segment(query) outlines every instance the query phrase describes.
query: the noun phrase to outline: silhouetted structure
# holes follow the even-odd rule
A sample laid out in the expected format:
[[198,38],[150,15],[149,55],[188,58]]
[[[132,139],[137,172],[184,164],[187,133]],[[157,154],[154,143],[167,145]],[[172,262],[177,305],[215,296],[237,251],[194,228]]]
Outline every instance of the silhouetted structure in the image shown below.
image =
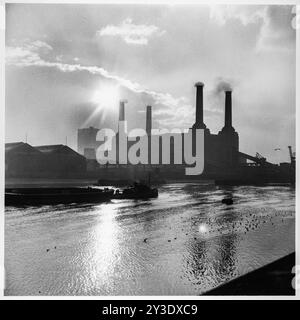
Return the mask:
[[125,103],[127,103],[127,100],[121,100],[119,106],[119,121],[125,121]]
[[[287,169],[281,170],[279,166],[270,163],[263,157],[257,153],[255,157],[239,151],[239,136],[233,126],[232,90],[225,90],[225,101],[224,124],[223,128],[216,134],[211,133],[204,121],[204,106],[203,101],[204,85],[201,81],[195,84],[196,90],[196,101],[195,122],[190,129],[194,134],[196,129],[204,129],[204,171],[200,178],[205,179],[212,179],[216,180],[220,183],[243,183],[279,181],[289,181],[290,177],[285,174]],[[184,145],[183,134],[162,134],[158,137],[159,145],[159,159],[158,164],[154,165],[150,164],[152,158],[151,141],[155,137],[151,134],[152,124],[152,110],[151,106],[147,106],[146,111],[146,121],[145,130],[148,137],[148,164],[144,164],[120,166],[99,166],[95,159],[93,163],[89,168],[104,179],[115,179],[122,177],[139,177],[150,171],[158,177],[162,177],[167,180],[190,179],[199,179],[199,176],[185,176],[185,170],[186,166],[183,155]],[[182,156],[182,164],[176,164],[174,145],[176,140],[180,142],[182,148],[181,152]],[[119,114],[119,121],[125,121],[125,101],[120,101]],[[98,146],[94,138],[96,134],[89,136],[85,147],[94,146],[95,150]],[[170,161],[165,163],[162,156],[163,152],[169,153],[170,149]],[[117,164],[119,164],[118,145],[119,147],[119,136],[117,132]],[[128,149],[135,141],[127,141]],[[166,142],[171,146],[166,149],[164,144]],[[195,151],[195,139],[192,146]],[[93,155],[96,151],[88,151]],[[91,160],[96,158],[88,157]]]
[[224,126],[218,134],[212,134],[203,121],[203,92],[204,84],[199,81],[196,85],[196,117],[195,122],[191,129],[204,129],[204,138],[205,174],[220,173],[219,171],[229,170],[238,164],[239,160],[237,152],[239,151],[239,137],[232,125],[232,104],[231,91],[225,91],[225,121]]
[[151,163],[151,139],[152,121],[152,107],[149,105],[148,104],[146,111],[146,133],[148,137],[148,163]]
[[195,84],[196,90],[196,120],[193,126],[193,129],[206,129],[206,126],[203,121],[203,91],[204,85],[202,82],[198,82]]
[[[125,103],[127,103],[127,100],[121,100],[119,106],[119,116],[118,131],[116,135],[116,162],[118,163],[122,162],[120,160],[119,152],[119,148],[120,142],[123,143],[120,140],[120,134],[119,136],[120,127],[119,129],[120,122],[124,122],[125,120]],[[127,142],[128,144],[128,141]]]
[[30,177],[35,174],[44,171],[44,155],[40,151],[28,144],[23,142],[18,142],[14,143],[5,143],[5,174],[6,178],[9,177]]
[[[78,153],[65,145],[53,145],[33,147],[26,143],[20,142],[6,144],[5,173],[7,177],[60,177],[83,176],[106,180],[133,180],[148,177],[150,171],[153,179],[161,181],[190,179],[212,179],[219,183],[233,184],[242,183],[288,182],[295,181],[295,157],[290,147],[291,164],[274,165],[259,154],[252,156],[239,151],[239,136],[233,127],[232,114],[232,90],[225,90],[225,106],[224,127],[216,134],[211,133],[204,122],[203,95],[204,85],[201,81],[195,84],[196,90],[196,103],[195,122],[190,129],[194,136],[197,129],[204,129],[204,170],[201,176],[185,176],[185,170],[187,165],[184,161],[184,144],[183,133],[152,135],[152,107],[148,105],[146,111],[145,133],[148,137],[148,164],[139,164],[135,165],[127,164],[123,165],[119,158],[119,144],[125,141],[119,141],[119,125],[116,137],[116,165],[99,165],[96,159],[96,150],[102,142],[96,140],[99,129],[93,127],[78,129]],[[151,140],[158,139],[159,156],[156,164],[151,164],[154,150],[151,149]],[[125,121],[125,106],[126,100],[121,100],[119,107],[119,121]],[[136,142],[127,140],[128,150]],[[174,149],[174,145],[181,146],[179,151]],[[193,143],[194,151],[196,142],[194,138]]]
[[46,166],[46,170],[53,176],[60,176],[58,177],[67,176],[71,176],[77,173],[85,173],[86,169],[86,158],[76,152],[72,149],[67,146],[59,144],[60,145],[48,145],[38,146],[34,148],[38,150],[45,155]]
[[67,146],[63,145],[47,145],[34,147],[26,143],[20,142],[16,143],[9,143],[5,144],[5,174],[7,178],[17,178],[21,177],[32,178],[61,178],[68,177],[68,178],[85,176],[86,172],[86,158]]
[[99,130],[98,128],[90,127],[88,128],[78,129],[78,141],[77,139],[78,145],[77,150],[80,154],[85,156],[88,159],[96,159],[96,155],[95,151],[99,144],[97,144],[96,137]]

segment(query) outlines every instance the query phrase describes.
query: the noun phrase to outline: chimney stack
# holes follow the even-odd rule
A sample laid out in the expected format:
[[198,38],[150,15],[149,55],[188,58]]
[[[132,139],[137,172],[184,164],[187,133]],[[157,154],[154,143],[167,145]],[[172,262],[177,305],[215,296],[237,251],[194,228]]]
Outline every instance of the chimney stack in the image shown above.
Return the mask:
[[151,164],[151,142],[152,136],[151,138],[152,122],[152,108],[149,104],[146,109],[146,132],[148,139],[148,164]]
[[119,121],[125,121],[125,103],[127,103],[127,100],[120,100],[119,109]]
[[232,128],[232,91],[226,90],[225,93],[225,128]]
[[151,136],[152,122],[152,107],[148,105],[146,111],[146,132],[148,136]]
[[203,89],[204,85],[202,82],[198,82],[195,84],[196,90],[196,121],[194,125],[193,124],[193,128],[200,129],[205,129],[206,127],[206,126],[203,121]]

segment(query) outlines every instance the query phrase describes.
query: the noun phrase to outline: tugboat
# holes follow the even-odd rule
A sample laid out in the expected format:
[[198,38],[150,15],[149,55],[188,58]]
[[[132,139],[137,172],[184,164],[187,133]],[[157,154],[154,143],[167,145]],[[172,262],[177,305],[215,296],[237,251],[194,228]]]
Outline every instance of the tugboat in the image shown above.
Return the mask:
[[114,193],[114,189],[105,188],[103,189],[87,187],[85,188],[76,187],[72,187],[68,188],[63,187],[61,188],[23,188],[5,189],[5,206],[13,205],[11,206],[26,205],[38,205],[53,204],[88,203],[92,203],[108,201],[113,197]]
[[152,188],[146,184],[140,183],[135,182],[132,186],[121,191],[118,188],[115,192],[113,198],[116,199],[143,199],[154,198],[158,197],[158,191],[156,188]]

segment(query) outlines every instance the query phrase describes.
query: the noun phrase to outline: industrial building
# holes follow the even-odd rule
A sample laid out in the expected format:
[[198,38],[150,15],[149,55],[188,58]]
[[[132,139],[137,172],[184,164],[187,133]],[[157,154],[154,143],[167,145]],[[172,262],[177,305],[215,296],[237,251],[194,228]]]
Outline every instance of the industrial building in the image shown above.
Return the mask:
[[[216,134],[211,133],[204,121],[203,96],[204,92],[204,84],[199,82],[195,84],[196,90],[196,100],[195,121],[190,129],[193,134],[198,129],[204,129],[204,170],[202,174],[197,176],[186,176],[185,171],[187,165],[184,161],[184,133],[170,134],[166,140],[163,133],[158,136],[159,146],[159,159],[156,165],[151,164],[151,139],[155,139],[152,133],[152,106],[146,106],[145,132],[148,138],[148,164],[124,165],[120,164],[118,151],[116,155],[116,164],[100,165],[96,159],[96,150],[102,142],[96,140],[99,129],[93,127],[78,129],[78,153],[64,145],[55,145],[33,146],[23,142],[5,144],[5,172],[6,178],[24,177],[29,178],[93,178],[105,181],[126,181],[144,178],[150,174],[153,180],[160,181],[202,179],[212,179],[219,182],[234,183],[281,182],[295,181],[295,155],[290,148],[291,163],[278,165],[270,163],[258,153],[254,156],[239,151],[239,136],[233,126],[232,119],[232,92],[228,90],[224,92],[224,127]],[[174,162],[174,142],[177,138],[181,140],[182,156],[181,165]],[[167,140],[170,147],[170,162],[165,163],[161,154]],[[126,100],[121,100],[119,107],[119,121],[125,121],[125,106]],[[128,150],[136,141],[127,141]],[[119,143],[119,132],[116,136],[117,152]],[[192,146],[195,148],[195,138]]]
[[77,175],[84,174],[86,170],[86,161],[85,157],[81,155],[69,147],[68,146],[59,144],[60,145],[50,145],[36,146],[35,148],[43,154],[45,158],[45,167],[44,165],[45,172],[49,173],[53,177],[71,177]]
[[[204,129],[205,137],[205,171],[214,171],[220,168],[236,166],[239,161],[242,161],[238,154],[239,148],[239,139],[238,134],[232,126],[232,91],[225,91],[225,121],[224,126],[218,134],[212,134],[203,121],[203,92],[204,84],[199,81],[196,85],[196,118],[191,130]],[[78,130],[78,152],[80,153],[90,160],[95,159],[96,150],[100,143],[96,141],[96,136],[99,129],[91,127]],[[151,157],[151,141],[152,119],[152,107],[147,105],[146,112],[146,122],[145,127],[149,140],[148,146],[149,154],[149,164]],[[176,134],[170,139],[170,149],[171,153],[170,158],[171,167],[163,164],[162,157],[162,151],[160,154],[159,164],[163,166],[167,170],[174,170],[174,139],[176,138]],[[119,114],[119,121],[125,121],[125,105],[126,101],[120,101]],[[159,138],[159,145],[160,151],[162,150],[163,142],[163,134]],[[182,139],[182,149],[184,146],[183,135],[179,138]],[[128,148],[135,143],[133,142],[128,142]],[[117,135],[117,152],[118,150],[118,133]],[[117,164],[118,162],[118,153],[117,155]]]
[[[224,126],[217,134],[211,133],[204,121],[204,111],[203,104],[204,84],[200,82],[195,83],[196,91],[196,103],[195,122],[191,127],[192,131],[196,129],[204,129],[204,170],[201,176],[186,176],[185,171],[186,163],[174,164],[174,139],[178,138],[182,139],[182,150],[184,147],[183,133],[179,137],[175,135],[170,138],[170,164],[163,164],[162,158],[163,138],[163,134],[159,138],[159,142],[160,156],[158,165],[146,165],[142,164],[134,165],[118,165],[118,153],[117,156],[117,165],[99,165],[95,159],[96,150],[100,143],[96,141],[96,136],[99,129],[92,127],[78,130],[78,152],[87,157],[88,165],[88,169],[90,175],[94,175],[104,180],[136,179],[150,172],[154,178],[165,180],[199,179],[212,179],[222,181],[244,182],[271,181],[282,181],[290,179],[290,174],[286,176],[286,169],[284,174],[280,167],[271,163],[267,162],[265,158],[258,154],[252,156],[239,151],[239,136],[233,126],[232,119],[232,91],[227,89],[224,93]],[[148,138],[149,164],[151,157],[151,148],[152,110],[151,106],[147,106],[146,113],[146,122],[145,127]],[[126,100],[120,101],[119,114],[119,121],[125,121],[125,106]],[[128,148],[136,142],[128,142]],[[118,133],[117,136],[117,149],[118,151]]]
[[44,157],[42,153],[38,150],[32,146],[26,143],[22,142],[18,142],[14,143],[5,143],[5,178],[14,177],[30,177],[34,175],[38,172],[42,172],[44,169]]
[[51,145],[37,146],[35,147],[23,142],[19,142],[15,143],[5,143],[5,174],[6,178],[59,178],[82,177],[86,174],[86,158],[67,146],[63,145]]
[[236,166],[239,162],[243,161],[239,156],[239,136],[232,124],[232,91],[225,91],[225,108],[224,125],[218,134],[212,134],[205,124],[203,117],[203,94],[204,84],[200,82],[195,84],[196,90],[196,117],[195,122],[192,127],[192,129],[204,129],[204,139],[205,173],[214,172],[224,168],[229,169]]
[[96,159],[96,156],[95,151],[99,144],[97,143],[96,138],[99,129],[92,127],[92,126],[88,128],[78,129],[77,142],[77,150],[80,154],[85,156],[88,159]]

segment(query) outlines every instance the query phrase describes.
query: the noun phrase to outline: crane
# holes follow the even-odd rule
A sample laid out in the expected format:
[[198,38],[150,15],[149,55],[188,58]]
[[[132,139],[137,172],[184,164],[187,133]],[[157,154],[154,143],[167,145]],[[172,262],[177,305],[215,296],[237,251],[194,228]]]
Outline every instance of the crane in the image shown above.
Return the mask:
[[262,164],[266,162],[266,158],[261,155],[260,153],[256,152],[256,157],[261,164],[262,162]]
[[295,159],[296,157],[295,152],[292,151],[292,147],[290,146],[288,146],[290,156],[291,164],[295,163]]

